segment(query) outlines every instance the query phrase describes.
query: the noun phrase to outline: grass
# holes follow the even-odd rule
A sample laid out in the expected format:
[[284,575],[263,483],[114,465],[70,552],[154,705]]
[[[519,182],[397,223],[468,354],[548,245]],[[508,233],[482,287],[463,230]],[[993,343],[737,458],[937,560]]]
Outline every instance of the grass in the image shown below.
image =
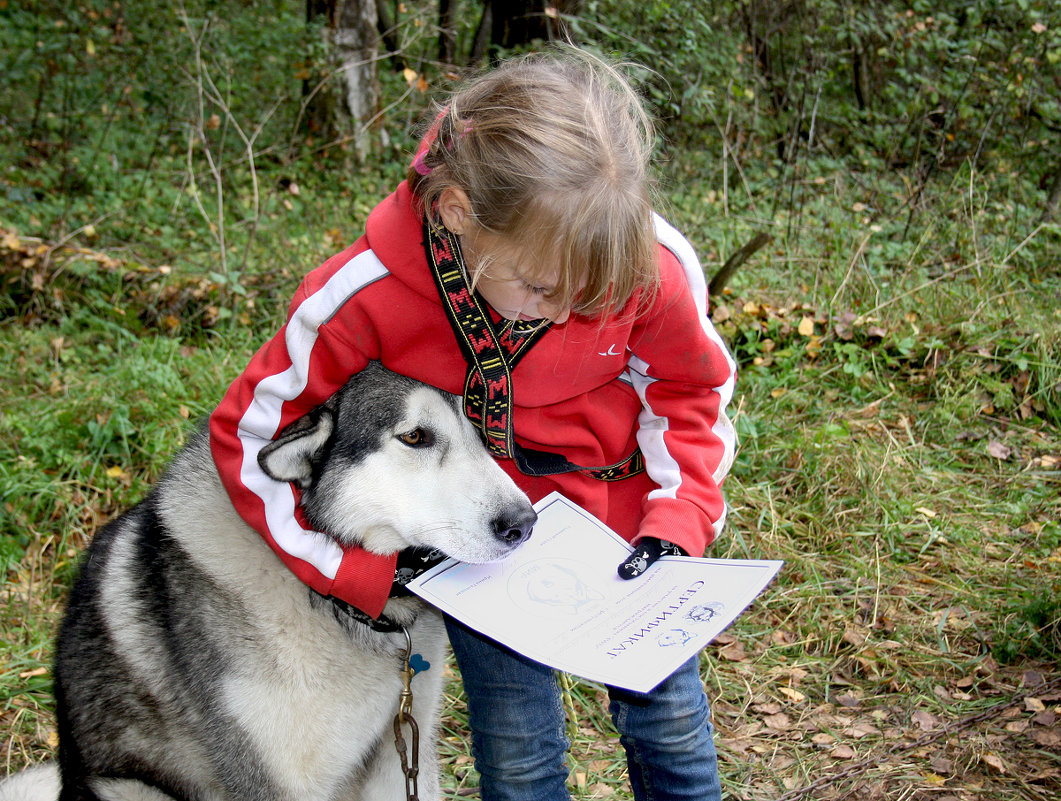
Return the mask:
[[[1061,548],[1058,275],[1014,256],[1016,236],[993,232],[983,218],[956,217],[947,229],[920,236],[920,250],[894,265],[871,262],[862,222],[834,225],[827,241],[810,232],[785,239],[743,270],[713,307],[717,324],[742,364],[734,407],[742,448],[726,489],[732,509],[728,532],[710,551],[714,556],[785,559],[785,570],[755,605],[704,656],[705,679],[713,705],[725,787],[733,798],[1052,798],[1061,788],[1055,716],[1061,697]],[[0,464],[5,578],[0,689],[7,769],[43,758],[55,749],[48,671],[52,634],[79,551],[99,523],[140,497],[195,419],[208,412],[277,315],[275,299],[291,289],[298,273],[284,270],[255,290],[258,303],[190,336],[142,313],[134,327],[99,313],[113,298],[71,268],[57,308],[25,325],[16,314],[0,327],[7,353],[0,395]],[[569,685],[572,782],[576,798],[626,797],[623,762],[607,721],[602,688],[574,680]],[[446,786],[452,798],[475,793],[459,681],[448,686],[442,744]],[[745,221],[685,213],[684,225],[707,242],[737,242]],[[929,240],[953,242],[974,226],[981,236],[937,265]],[[187,298],[180,314],[201,321],[215,297]],[[170,275],[160,284],[179,294],[188,278]],[[935,202],[960,208],[964,200],[943,194]]]
[[[992,235],[983,219],[959,217],[932,237],[952,241],[972,226],[984,237],[937,266],[927,244],[901,264],[880,266],[858,256],[866,227],[854,222],[824,243],[811,233],[788,240],[745,268],[713,306],[716,321],[742,365],[734,407],[743,445],[726,490],[732,509],[728,533],[710,551],[714,556],[785,559],[786,566],[775,584],[704,656],[705,679],[713,705],[725,787],[738,799],[794,798],[819,777],[837,777],[802,798],[1052,798],[1061,790],[1061,763],[1056,746],[1061,644],[1061,455],[1056,272],[1017,265],[1013,235]],[[10,770],[49,755],[55,746],[48,673],[52,633],[80,550],[98,524],[141,496],[194,420],[208,411],[276,315],[264,302],[291,289],[294,270],[260,291],[257,308],[239,307],[254,323],[241,325],[238,314],[195,336],[175,336],[142,314],[135,329],[99,315],[107,297],[89,278],[72,278],[58,304],[63,315],[43,315],[29,326],[13,315],[0,328],[7,353],[0,395],[0,477],[5,571],[0,669],[5,764]],[[576,680],[569,685],[572,781],[576,798],[626,797],[623,762],[605,715],[601,688]],[[470,761],[459,681],[450,681],[442,742],[446,786],[453,798],[473,793],[477,779]],[[744,223],[687,215],[686,226],[709,241]],[[197,307],[213,299],[187,299],[182,315],[203,320]],[[166,286],[181,288],[186,279],[173,275]]]

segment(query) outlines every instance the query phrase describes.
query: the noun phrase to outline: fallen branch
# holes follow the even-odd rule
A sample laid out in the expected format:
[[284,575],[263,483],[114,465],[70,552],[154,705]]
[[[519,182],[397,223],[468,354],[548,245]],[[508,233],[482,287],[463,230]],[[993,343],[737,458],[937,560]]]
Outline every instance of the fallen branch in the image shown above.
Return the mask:
[[759,232],[751,240],[736,251],[728,258],[722,267],[712,278],[709,284],[709,295],[713,297],[721,293],[723,289],[738,267],[750,258],[756,252],[770,242],[773,238],[768,234]]

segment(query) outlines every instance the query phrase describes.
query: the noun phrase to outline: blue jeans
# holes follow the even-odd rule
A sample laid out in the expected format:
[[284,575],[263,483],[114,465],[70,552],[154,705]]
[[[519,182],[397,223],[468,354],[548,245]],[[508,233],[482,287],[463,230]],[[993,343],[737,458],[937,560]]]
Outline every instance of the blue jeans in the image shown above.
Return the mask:
[[[565,731],[565,718],[557,676],[552,669],[528,659],[447,617],[447,628],[467,696],[473,754],[480,777],[481,801],[568,801],[566,754],[569,744]],[[698,659],[693,658],[652,691],[641,693],[609,687],[610,713],[627,755],[628,771],[635,801],[721,801],[721,790],[707,702],[699,674]]]

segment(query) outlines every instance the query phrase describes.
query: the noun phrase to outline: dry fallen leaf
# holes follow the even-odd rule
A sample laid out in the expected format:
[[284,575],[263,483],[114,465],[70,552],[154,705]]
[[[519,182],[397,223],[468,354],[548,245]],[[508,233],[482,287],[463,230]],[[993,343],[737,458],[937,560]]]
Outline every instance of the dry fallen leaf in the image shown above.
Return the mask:
[[946,781],[945,778],[937,774],[930,772],[923,772],[921,775],[928,785],[938,787],[944,786]]
[[1032,740],[1041,746],[1048,749],[1055,750],[1061,748],[1061,732],[1051,728],[1052,729],[1035,729],[1027,736]]
[[992,752],[986,752],[980,759],[994,771],[1000,774],[1003,774],[1007,772],[1003,760],[996,754]]
[[916,724],[921,730],[927,732],[933,730],[938,724],[938,718],[930,713],[923,710],[916,710],[911,717],[912,722]]
[[840,744],[830,752],[830,756],[835,759],[853,759],[858,755],[853,749],[846,745]]
[[940,755],[936,755],[929,762],[930,767],[937,773],[946,775],[953,772],[953,765],[952,761]]
[[779,731],[785,731],[789,729],[791,724],[789,716],[783,713],[778,713],[773,715],[769,715],[763,718],[764,723],[770,728]]
[[879,735],[880,731],[876,728],[865,723],[857,723],[852,726],[845,729],[843,733],[848,736],[857,739],[870,735]]
[[995,440],[990,440],[987,447],[989,455],[1000,460],[1007,460],[1012,454],[1012,449],[999,441]]
[[733,662],[740,662],[748,659],[741,642],[736,641],[720,649],[719,654],[723,659]]
[[779,692],[787,697],[795,703],[801,703],[806,700],[806,696],[798,691],[788,687],[780,687]]
[[1046,706],[1040,699],[1033,697],[1027,697],[1025,700],[1025,710],[1038,713],[1046,710]]

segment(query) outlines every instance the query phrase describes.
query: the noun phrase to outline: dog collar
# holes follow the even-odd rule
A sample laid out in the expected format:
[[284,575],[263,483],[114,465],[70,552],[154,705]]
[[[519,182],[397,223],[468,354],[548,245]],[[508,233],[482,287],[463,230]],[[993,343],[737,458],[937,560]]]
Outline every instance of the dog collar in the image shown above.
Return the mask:
[[381,614],[378,618],[374,618],[356,607],[334,596],[326,596],[316,593],[319,597],[330,604],[337,618],[345,618],[366,626],[377,632],[384,633],[393,633],[403,631],[404,626]]

